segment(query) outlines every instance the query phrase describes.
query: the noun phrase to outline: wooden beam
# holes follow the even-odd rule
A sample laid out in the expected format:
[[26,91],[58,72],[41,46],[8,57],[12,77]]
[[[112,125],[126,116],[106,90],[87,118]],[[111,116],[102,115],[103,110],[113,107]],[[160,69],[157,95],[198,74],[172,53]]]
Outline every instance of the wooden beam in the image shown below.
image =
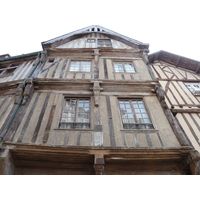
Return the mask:
[[196,73],[200,73],[200,63],[199,63],[196,70]]
[[200,113],[200,109],[172,109],[172,113]]
[[175,62],[175,67],[179,67],[178,66],[180,62],[182,57],[180,56],[179,56],[176,63]]

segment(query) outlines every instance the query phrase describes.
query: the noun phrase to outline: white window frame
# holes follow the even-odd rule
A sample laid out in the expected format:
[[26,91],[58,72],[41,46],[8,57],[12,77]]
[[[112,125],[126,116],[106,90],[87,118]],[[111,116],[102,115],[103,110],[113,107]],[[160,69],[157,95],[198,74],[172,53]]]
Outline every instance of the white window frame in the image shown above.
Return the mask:
[[[114,71],[117,73],[136,73],[136,71],[134,66],[132,62],[126,61],[128,62],[124,61],[121,61],[117,62],[119,61],[114,61],[113,63]],[[114,66],[117,64],[121,64],[122,66],[123,71],[119,71],[115,70],[118,69]],[[128,71],[126,67],[126,64],[132,65],[131,66],[133,69],[133,71]]]
[[[72,72],[91,72],[92,64],[92,62],[90,61],[84,60],[86,61],[82,60],[83,61],[77,60],[78,61],[74,60],[76,61],[72,61],[70,62],[69,71]],[[89,69],[87,69],[87,66],[85,69],[83,64],[85,63],[89,63],[90,65],[89,64]],[[74,67],[72,66],[74,63],[75,65]]]
[[200,95],[200,82],[195,82],[197,83],[193,82],[191,83],[185,83],[186,86],[190,91],[192,93],[195,95]]

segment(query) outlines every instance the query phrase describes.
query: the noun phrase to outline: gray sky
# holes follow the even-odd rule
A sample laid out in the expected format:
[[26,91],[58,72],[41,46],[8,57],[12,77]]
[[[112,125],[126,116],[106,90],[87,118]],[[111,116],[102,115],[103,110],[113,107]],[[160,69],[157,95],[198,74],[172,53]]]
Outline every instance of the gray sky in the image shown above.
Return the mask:
[[0,17],[1,21],[0,42],[0,55],[8,53],[12,56],[38,51],[42,50],[41,43],[42,42],[73,31],[92,25],[99,25],[142,42],[150,44],[150,53],[163,50],[200,61],[200,53],[199,49],[200,43],[200,30],[199,26],[200,22],[199,1],[195,0],[186,1],[184,0],[128,0],[119,1],[109,0],[94,1],[88,0],[58,0],[54,1],[40,0],[7,0],[0,3]]

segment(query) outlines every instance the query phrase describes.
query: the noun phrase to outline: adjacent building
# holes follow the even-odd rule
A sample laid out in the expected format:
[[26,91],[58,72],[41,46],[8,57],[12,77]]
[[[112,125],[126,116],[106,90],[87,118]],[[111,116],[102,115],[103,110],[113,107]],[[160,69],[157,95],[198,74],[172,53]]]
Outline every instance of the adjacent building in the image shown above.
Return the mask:
[[152,69],[157,79],[164,90],[167,107],[171,110],[174,116],[175,116],[185,133],[192,146],[200,153],[200,75],[199,77],[200,69],[200,62],[164,51],[160,51],[149,55],[149,60],[151,64]]
[[[200,157],[198,151],[185,129],[180,124],[178,115],[174,116],[178,107],[170,107],[169,99],[166,95],[165,87],[157,77],[153,55],[148,59],[149,45],[130,38],[98,25],[93,25],[41,43],[43,51],[12,57],[4,54],[0,59],[0,146],[1,150],[0,157],[0,168],[1,174],[60,174],[89,175],[96,174],[113,175],[128,174],[132,175],[139,174],[199,174],[199,161]],[[197,108],[198,104],[198,99],[190,97]],[[199,114],[191,116],[196,119]],[[178,112],[182,117],[184,112]],[[195,125],[198,129],[198,121]]]

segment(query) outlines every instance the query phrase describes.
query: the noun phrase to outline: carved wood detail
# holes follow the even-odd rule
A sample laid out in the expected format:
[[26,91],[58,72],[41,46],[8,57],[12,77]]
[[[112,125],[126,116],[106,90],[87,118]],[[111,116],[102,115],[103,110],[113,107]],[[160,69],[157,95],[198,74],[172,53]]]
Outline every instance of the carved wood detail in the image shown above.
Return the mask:
[[28,79],[27,78],[26,83],[27,84],[24,90],[23,96],[24,94],[24,96],[22,104],[25,104],[28,100],[29,97],[31,97],[34,91],[34,86],[32,80],[33,79]]
[[97,66],[99,61],[99,56],[102,54],[99,53],[99,49],[94,49],[94,54],[91,55],[94,55],[95,66]]
[[93,87],[89,89],[93,90],[94,95],[95,105],[96,106],[98,107],[99,105],[100,92],[104,89],[100,87],[100,85],[101,81],[92,81],[92,83],[94,83]]

